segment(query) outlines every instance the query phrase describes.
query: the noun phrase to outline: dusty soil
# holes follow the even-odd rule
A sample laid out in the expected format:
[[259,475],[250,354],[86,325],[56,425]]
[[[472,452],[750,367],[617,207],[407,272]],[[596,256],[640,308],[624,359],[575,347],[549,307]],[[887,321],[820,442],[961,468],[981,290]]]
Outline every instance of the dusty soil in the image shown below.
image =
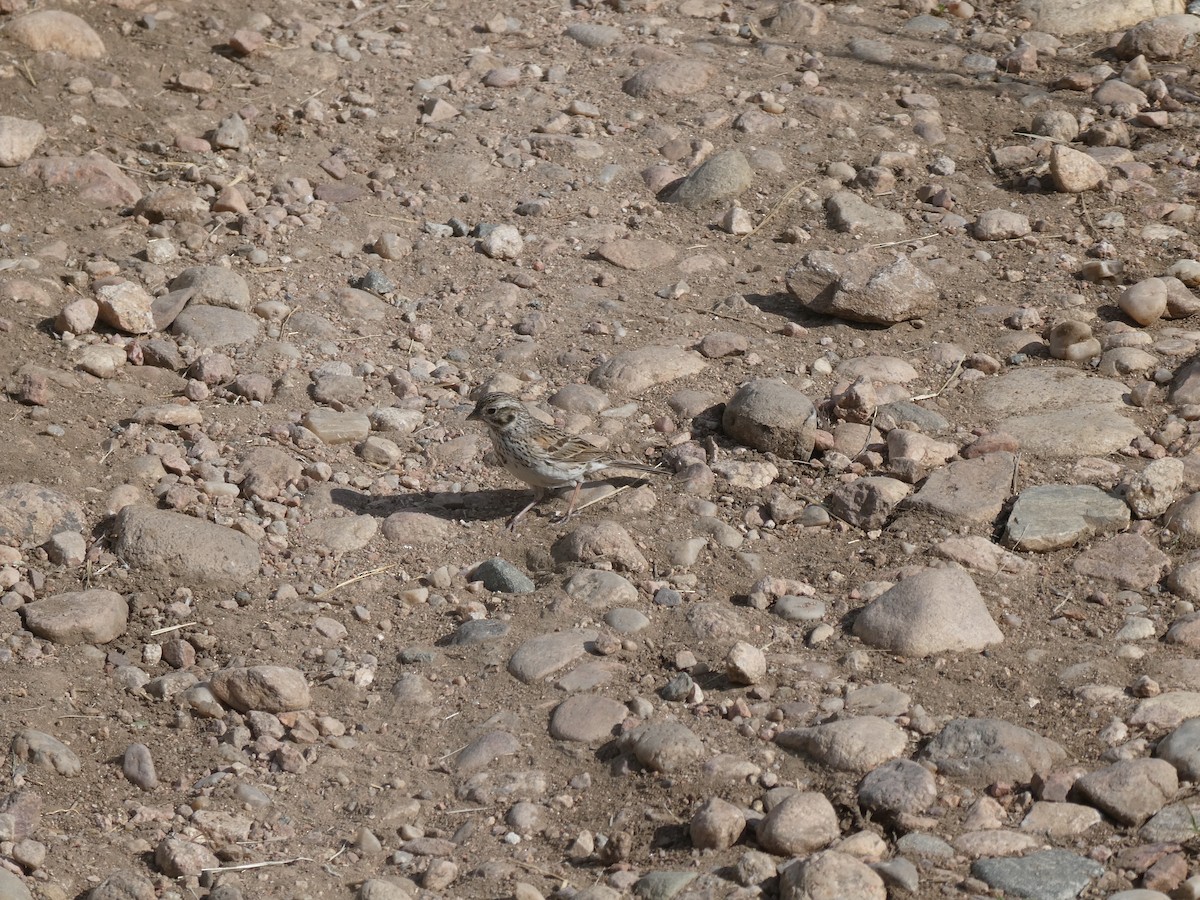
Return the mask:
[[[822,31],[795,39],[740,27],[771,13],[753,2],[688,15],[673,4],[335,4],[161,3],[78,6],[108,50],[91,62],[31,51],[0,34],[0,113],[38,120],[48,131],[38,155],[104,154],[147,192],[174,184],[207,201],[236,183],[251,210],[155,224],[125,208],[98,209],[11,169],[1,170],[0,259],[43,285],[46,299],[9,300],[0,311],[0,375],[31,364],[70,374],[44,406],[4,400],[0,481],[51,485],[84,505],[92,531],[84,566],[53,566],[40,549],[24,549],[19,571],[38,597],[102,586],[132,599],[129,631],[102,649],[58,646],[29,636],[11,604],[2,619],[12,657],[0,668],[4,737],[31,727],[66,741],[83,760],[83,776],[70,780],[29,766],[5,775],[42,796],[45,863],[24,872],[36,897],[76,897],[119,868],[150,877],[162,896],[205,896],[213,877],[170,879],[158,871],[152,851],[167,834],[188,834],[191,810],[215,808],[255,820],[248,841],[205,840],[226,865],[304,859],[224,876],[250,898],[344,897],[372,876],[422,877],[427,859],[392,858],[405,835],[454,838],[458,878],[428,896],[500,897],[524,880],[545,894],[602,881],[618,868],[724,870],[749,844],[705,855],[691,849],[686,825],[698,802],[715,795],[751,808],[773,784],[824,790],[840,812],[844,835],[868,828],[854,800],[857,777],[822,770],[762,739],[781,701],[823,704],[850,684],[893,683],[939,722],[963,715],[1003,718],[1063,743],[1073,761],[1097,767],[1110,714],[1077,700],[1059,674],[1089,662],[1088,680],[1129,686],[1146,665],[1111,655],[1129,603],[1071,573],[1074,550],[1036,555],[1028,574],[976,579],[1006,639],[986,652],[914,660],[866,650],[847,630],[862,587],[922,561],[951,530],[926,514],[903,513],[870,535],[844,525],[763,527],[762,492],[718,484],[707,498],[747,541],[739,548],[709,545],[685,571],[665,561],[665,544],[690,534],[696,499],[665,480],[606,500],[560,525],[549,502],[510,534],[502,523],[526,498],[524,487],[486,461],[486,436],[465,420],[472,391],[497,375],[535,404],[624,348],[694,342],[716,330],[744,334],[750,350],[613,404],[636,403],[628,416],[562,420],[625,453],[651,459],[687,432],[719,454],[764,459],[721,435],[718,408],[747,379],[781,376],[820,404],[841,379],[813,372],[813,362],[879,354],[910,359],[921,376],[904,387],[953,423],[944,438],[964,444],[990,423],[933,348],[945,342],[1004,361],[1024,350],[1033,365],[1077,365],[1048,360],[1038,329],[1014,330],[1004,320],[1023,305],[1051,317],[1067,294],[1082,294],[1101,322],[1116,318],[1115,287],[1077,278],[1098,218],[1116,210],[1140,224],[1151,198],[1136,190],[1075,196],[1030,188],[1030,173],[997,173],[987,150],[1020,141],[1034,111],[1052,105],[1080,113],[1089,95],[1044,89],[1110,57],[1108,35],[1084,36],[1021,78],[976,79],[961,58],[995,35],[987,53],[1022,33],[1009,4],[985,2],[948,37],[904,33],[913,10],[879,2],[834,6]],[[639,695],[687,724],[716,753],[748,758],[764,776],[723,782],[703,779],[699,765],[666,776],[623,765],[612,748],[560,743],[547,735],[547,715],[565,694],[550,681],[524,686],[505,672],[509,655],[526,637],[597,623],[598,615],[567,595],[550,547],[579,522],[618,518],[653,564],[632,576],[651,626],[611,648],[612,678],[598,690],[624,703]],[[184,267],[226,265],[247,278],[253,298],[327,318],[333,332],[281,322],[261,340],[228,350],[238,372],[270,375],[274,398],[252,405],[216,391],[201,401],[204,426],[182,431],[129,423],[137,408],[183,397],[187,372],[131,363],[109,380],[76,371],[76,352],[52,328],[55,314],[100,276],[119,274],[157,292]],[[260,444],[291,451],[309,473],[285,503],[290,532],[265,548],[263,573],[238,595],[129,571],[107,550],[109,492],[135,478],[135,461],[170,444],[185,455],[203,433],[230,467]],[[825,221],[829,163],[866,166],[882,151],[912,149],[921,164],[871,203],[906,214],[914,241],[899,245],[934,274],[943,300],[933,315],[885,328],[808,315],[784,287],[785,272],[806,252],[889,242],[835,231]],[[340,720],[352,740],[305,744],[303,772],[285,772],[252,746],[231,762],[221,737],[241,719],[202,720],[177,701],[133,694],[110,678],[114,665],[179,634],[195,645],[198,676],[238,660],[300,667],[312,684],[314,712]],[[331,359],[349,363],[367,386],[355,409],[403,403],[424,415],[393,466],[370,465],[349,444],[296,446],[287,429],[314,405],[307,373]],[[694,210],[659,202],[639,176],[675,138],[742,150],[756,166],[753,187],[738,199],[760,230],[742,237],[717,227],[728,202]],[[518,735],[522,750],[493,764],[497,772],[540,770],[547,780],[542,826],[507,844],[509,799],[463,800],[451,756],[493,726]],[[444,535],[412,546],[376,535],[364,548],[340,553],[306,536],[305,523],[364,511],[381,519],[402,509],[430,512],[447,523]],[[697,636],[683,616],[698,601],[727,604],[749,639],[775,657],[768,686],[738,687],[721,676],[730,638]],[[708,60],[717,72],[704,89],[681,98],[635,99],[620,90],[643,46]],[[745,604],[746,590],[763,573],[810,582],[826,605],[832,638],[808,647],[806,629]],[[982,245],[962,229],[943,230],[915,192],[931,181],[950,186],[961,215],[1012,206],[1038,225],[1027,239]],[[786,107],[804,72],[817,72],[822,90],[863,110],[854,123],[785,110],[776,127],[745,133],[732,122],[770,91]],[[1130,228],[1118,240],[1130,281],[1197,253],[1192,237],[1149,242]],[[487,258],[471,237],[427,235],[424,223],[518,224],[526,246],[517,261]],[[333,197],[277,229],[255,218],[276,184],[297,176]],[[678,258],[645,271],[622,270],[594,255],[602,242],[629,235],[665,241]],[[1195,186],[1193,172],[1158,161],[1185,136],[1151,132],[1137,150],[1156,167],[1142,182],[1176,199]],[[496,596],[469,584],[464,572],[492,555],[511,561],[538,583],[532,594]],[[827,472],[815,462],[778,459],[778,484],[797,499],[819,501],[847,476]],[[936,95],[949,139],[934,149],[914,136],[897,98],[904,89]],[[393,283],[382,318],[355,317],[336,296],[374,269]],[[566,132],[596,143],[598,154],[529,141],[573,101],[595,105],[594,116],[572,115]],[[464,619],[485,614],[511,625],[504,640],[464,649],[446,641]],[[244,150],[182,150],[236,111],[249,123]],[[196,495],[183,511],[228,523],[263,517],[252,502]],[[150,748],[162,784],[145,793],[122,777],[120,759],[134,741]],[[583,832],[632,838],[620,859],[569,860],[569,845]],[[427,677],[435,701],[419,716],[390,702],[391,684],[413,671]],[[657,696],[687,650],[705,702],[671,704]],[[1073,462],[1022,456],[1019,486],[1070,478]],[[613,46],[592,50],[562,35],[566,26],[586,20],[622,29]],[[977,891],[961,858],[922,887],[925,896]],[[947,782],[938,803],[947,838],[975,793]],[[853,37],[883,41],[895,51],[889,65],[866,63],[844,49]],[[667,402],[682,388],[708,393],[713,409],[684,419]],[[1090,832],[1080,848],[1137,840],[1109,822]],[[237,28],[260,31],[266,44],[247,56],[228,46]],[[412,369],[412,358],[431,361],[400,399],[387,375]],[[172,240],[180,257],[155,265],[143,256],[151,239]],[[685,590],[682,609],[656,608],[654,591],[670,584]],[[175,85],[185,71],[211,74],[212,90],[193,94]],[[397,259],[383,259],[371,248],[388,232],[408,243]],[[456,106],[459,116],[421,123],[432,96]],[[1129,413],[1151,433],[1170,411],[1155,405]],[[933,179],[923,167],[936,154],[955,160],[955,174]],[[502,66],[517,69],[512,86],[486,87],[480,78]],[[337,619],[348,633],[332,640],[313,629],[316,617]],[[1136,601],[1164,613],[1174,600],[1154,589]],[[101,326],[75,342],[133,341]],[[248,806],[239,784],[265,790],[270,805]],[[79,79],[129,100],[106,106]],[[419,80],[445,75],[451,83],[413,90]],[[753,715],[721,714],[744,697]],[[355,846],[365,827],[383,847]],[[686,279],[681,297],[655,295]],[[353,54],[319,49],[342,39]],[[1156,661],[1188,651],[1160,646]]]

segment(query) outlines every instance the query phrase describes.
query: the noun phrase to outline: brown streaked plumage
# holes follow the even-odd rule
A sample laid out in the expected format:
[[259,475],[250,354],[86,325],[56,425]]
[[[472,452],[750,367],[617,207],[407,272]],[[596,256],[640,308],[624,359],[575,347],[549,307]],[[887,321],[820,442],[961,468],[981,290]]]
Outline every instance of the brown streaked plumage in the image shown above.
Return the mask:
[[574,485],[565,519],[572,515],[583,481],[591,474],[613,467],[661,475],[664,470],[633,461],[612,457],[590,443],[555,426],[541,421],[532,415],[522,402],[512,395],[493,391],[480,398],[468,419],[482,421],[488,428],[497,458],[508,472],[532,487],[535,493],[533,500],[507,522],[510,531],[526,513],[544,499],[550,489]]

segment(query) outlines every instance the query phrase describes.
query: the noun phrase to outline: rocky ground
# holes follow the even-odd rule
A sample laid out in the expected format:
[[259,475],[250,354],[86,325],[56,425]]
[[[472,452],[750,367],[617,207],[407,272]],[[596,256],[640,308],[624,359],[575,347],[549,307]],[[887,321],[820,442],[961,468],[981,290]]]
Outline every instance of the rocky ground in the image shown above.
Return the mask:
[[[0,807],[0,899],[607,898],[1200,897],[1200,441],[1200,313],[1198,17],[1181,0],[778,3],[665,0],[252,4],[125,0],[55,9],[0,0],[0,702],[9,757]],[[490,460],[488,436],[465,417],[483,389],[515,392],[539,414],[621,456],[661,464],[665,476],[593,482],[569,522],[560,496],[504,529],[530,492]]]

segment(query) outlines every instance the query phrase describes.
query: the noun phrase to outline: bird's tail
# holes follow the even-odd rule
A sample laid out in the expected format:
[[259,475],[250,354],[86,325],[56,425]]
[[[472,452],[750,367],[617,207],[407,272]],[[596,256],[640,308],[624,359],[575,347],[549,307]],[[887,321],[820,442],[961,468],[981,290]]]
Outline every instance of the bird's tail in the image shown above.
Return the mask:
[[621,459],[615,459],[610,462],[609,467],[627,469],[657,475],[667,475],[671,474],[670,470],[662,466],[653,466],[629,460]]

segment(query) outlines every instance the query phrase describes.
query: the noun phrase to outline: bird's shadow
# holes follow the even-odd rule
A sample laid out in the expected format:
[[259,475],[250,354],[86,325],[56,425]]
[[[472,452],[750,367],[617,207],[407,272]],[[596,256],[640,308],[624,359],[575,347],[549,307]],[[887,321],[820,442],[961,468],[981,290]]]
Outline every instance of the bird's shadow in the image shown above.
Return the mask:
[[528,502],[531,492],[514,489],[484,490],[466,492],[422,491],[378,497],[348,488],[335,488],[330,493],[331,501],[356,514],[386,518],[397,512],[416,512],[456,521],[489,521],[512,515]]
[[[379,497],[348,488],[333,488],[329,495],[332,502],[356,514],[386,518],[397,512],[415,512],[455,521],[491,521],[508,518],[524,507],[533,498],[530,489],[490,489],[466,492],[422,491]],[[589,496],[589,488],[595,491],[605,485],[615,488],[645,482],[645,478],[616,475],[588,482],[582,495],[585,503]],[[554,500],[569,495],[570,486],[549,490],[546,498],[539,508],[554,510]],[[561,513],[564,508],[558,508],[555,513]]]

